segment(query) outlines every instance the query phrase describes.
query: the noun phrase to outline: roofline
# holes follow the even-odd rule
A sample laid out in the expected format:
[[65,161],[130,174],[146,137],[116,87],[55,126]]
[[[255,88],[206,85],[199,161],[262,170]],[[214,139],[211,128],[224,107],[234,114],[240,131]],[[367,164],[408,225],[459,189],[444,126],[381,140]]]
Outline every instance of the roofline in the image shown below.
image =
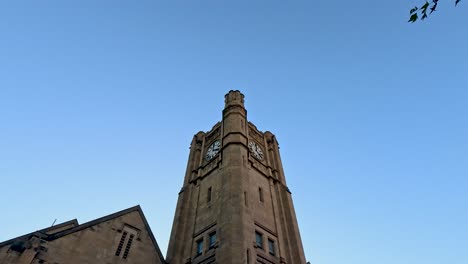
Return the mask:
[[98,224],[127,214],[135,211],[139,213],[142,219],[146,229],[149,235],[154,247],[162,262],[162,263],[166,263],[163,256],[161,251],[153,234],[144,214],[140,206],[136,204],[136,206],[131,207],[103,217],[87,222],[73,228],[69,229],[53,234],[49,236],[49,240],[54,240],[67,235],[77,232]]
[[62,237],[85,229],[90,227],[110,220],[127,214],[135,211],[139,213],[141,217],[155,249],[162,263],[166,263],[164,258],[151,229],[143,212],[140,206],[138,205],[117,212],[79,225],[77,220],[75,219],[50,227],[26,234],[0,243],[0,247],[13,243],[17,239],[25,238],[39,232],[40,233],[44,233],[54,228],[58,228],[67,225],[71,224],[75,224],[76,226],[47,236],[47,240],[51,241]]
[[137,204],[138,210],[143,220],[144,224],[156,250],[159,256],[162,263],[166,263],[164,256],[161,251],[159,247],[151,229],[143,212],[140,206],[138,205]]
[[0,247],[2,247],[12,243],[16,240],[19,239],[26,238],[37,233],[42,233],[44,234],[51,230],[72,224],[76,226],[79,226],[77,219],[73,219],[59,224],[32,232],[4,241],[0,243]]
[[77,226],[76,227],[58,232],[49,236],[49,240],[53,240],[82,230],[98,224],[107,221],[121,216],[137,210],[139,209],[139,205],[132,207],[101,217],[84,223]]

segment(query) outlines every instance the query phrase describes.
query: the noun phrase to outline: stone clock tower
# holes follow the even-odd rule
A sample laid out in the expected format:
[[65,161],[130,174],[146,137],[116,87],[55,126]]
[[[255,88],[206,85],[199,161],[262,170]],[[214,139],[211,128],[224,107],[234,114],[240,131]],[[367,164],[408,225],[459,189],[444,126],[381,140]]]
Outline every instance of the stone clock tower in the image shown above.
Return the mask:
[[287,186],[280,158],[278,143],[274,135],[269,132],[261,132],[247,120],[247,112],[244,106],[244,95],[238,91],[230,91],[225,97],[225,106],[222,119],[208,132],[198,132],[192,140],[186,173],[183,185],[179,195],[166,260],[168,264],[206,263],[228,264],[232,263],[247,264],[261,263],[268,264],[306,264],[305,257],[290,191]]

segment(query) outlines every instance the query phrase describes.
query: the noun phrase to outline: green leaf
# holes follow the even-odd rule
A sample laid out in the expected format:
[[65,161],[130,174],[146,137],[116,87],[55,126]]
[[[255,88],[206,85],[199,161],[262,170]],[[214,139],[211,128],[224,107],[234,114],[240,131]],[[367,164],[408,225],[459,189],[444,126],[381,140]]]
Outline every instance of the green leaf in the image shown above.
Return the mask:
[[426,1],[424,5],[420,7],[422,8],[420,9],[424,9],[424,10],[428,8],[429,6],[429,2]]
[[410,10],[410,15],[417,11],[418,9],[418,7],[416,6]]
[[415,13],[411,15],[409,21],[407,22],[412,22],[412,23],[416,22],[418,18],[418,14],[416,13]]
[[438,2],[434,3],[432,7],[430,9],[430,14],[432,14],[435,10],[436,12],[437,3]]

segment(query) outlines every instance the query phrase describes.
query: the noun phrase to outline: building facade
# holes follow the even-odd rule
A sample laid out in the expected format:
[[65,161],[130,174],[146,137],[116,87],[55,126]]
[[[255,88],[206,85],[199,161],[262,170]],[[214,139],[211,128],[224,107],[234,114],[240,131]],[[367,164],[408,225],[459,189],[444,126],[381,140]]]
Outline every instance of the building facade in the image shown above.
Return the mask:
[[222,121],[215,124],[209,132],[200,132],[195,135],[192,141],[185,178],[178,199],[166,260],[169,264],[204,263],[225,263],[306,264],[305,257],[290,191],[287,186],[276,138],[271,132],[260,132],[247,118],[247,112],[244,106],[244,95],[238,91],[230,91],[225,97],[225,107],[222,114]]

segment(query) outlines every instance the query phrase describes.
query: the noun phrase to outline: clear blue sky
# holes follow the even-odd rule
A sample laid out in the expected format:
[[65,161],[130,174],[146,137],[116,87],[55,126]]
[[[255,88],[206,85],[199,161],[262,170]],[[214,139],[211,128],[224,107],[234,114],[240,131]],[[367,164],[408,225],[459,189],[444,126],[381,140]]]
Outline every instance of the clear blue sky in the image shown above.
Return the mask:
[[0,209],[0,241],[49,226],[56,219],[60,222],[76,218],[82,223],[137,204],[142,206],[162,250],[166,252],[178,192],[182,183],[192,135],[201,130],[208,131],[221,117],[224,95],[229,89],[240,89],[245,95],[249,119],[261,130],[275,133],[280,143],[287,180],[292,191],[307,259],[314,264],[468,264],[468,7],[463,0],[457,9],[450,0],[441,1],[439,11],[424,23],[407,24],[409,8],[417,1],[224,1],[214,0],[192,1],[1,1],[0,6]]

